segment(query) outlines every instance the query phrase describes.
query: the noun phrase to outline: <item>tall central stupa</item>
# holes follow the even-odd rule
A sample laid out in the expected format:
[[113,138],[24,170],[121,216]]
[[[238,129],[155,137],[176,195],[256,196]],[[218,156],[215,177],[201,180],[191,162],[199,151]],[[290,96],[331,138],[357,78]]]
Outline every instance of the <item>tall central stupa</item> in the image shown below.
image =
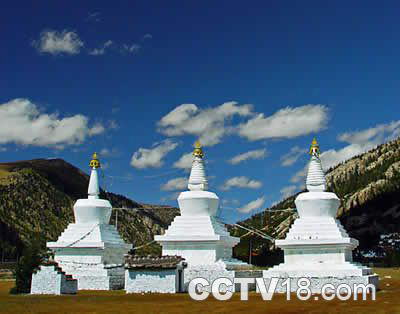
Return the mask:
[[196,142],[194,151],[191,171],[188,183],[188,190],[179,194],[178,201],[181,215],[176,217],[164,235],[159,236],[155,236],[155,240],[162,245],[162,255],[177,255],[183,257],[188,264],[188,268],[185,271],[185,283],[189,282],[191,278],[202,276],[211,280],[221,276],[229,276],[233,278],[234,273],[227,270],[238,264],[243,265],[241,261],[232,258],[232,248],[239,242],[239,238],[231,237],[224,224],[217,219],[216,216],[219,204],[219,198],[215,193],[208,191],[208,183],[205,172],[204,161],[204,154],[199,142]]
[[67,228],[60,236],[56,242],[48,242],[46,246],[55,253],[54,259],[63,270],[78,280],[78,290],[105,290],[122,289],[124,285],[124,256],[132,246],[124,242],[119,235],[115,226],[109,224],[112,211],[112,207],[109,201],[99,198],[100,193],[97,172],[100,167],[100,163],[95,152],[90,163],[91,172],[90,176],[87,199],[80,199],[75,203],[74,208],[75,223],[69,224]]
[[[295,202],[299,216],[295,221],[284,240],[276,240],[275,245],[284,250],[284,263],[263,272],[263,277],[268,280],[274,277],[280,277],[282,281],[291,278],[291,289],[296,291],[298,279],[304,277],[310,279],[311,284],[310,288],[312,292],[319,293],[323,284],[332,284],[336,287],[342,284],[349,284],[351,288],[355,284],[369,284],[378,285],[378,276],[369,268],[353,262],[352,252],[358,245],[358,241],[350,237],[336,217],[340,202],[339,198],[333,192],[326,192],[326,182],[320,158],[320,150],[317,142],[314,138],[310,150],[311,158],[308,169],[306,184],[308,192],[302,193],[296,198]],[[283,293],[287,287],[278,286]]]

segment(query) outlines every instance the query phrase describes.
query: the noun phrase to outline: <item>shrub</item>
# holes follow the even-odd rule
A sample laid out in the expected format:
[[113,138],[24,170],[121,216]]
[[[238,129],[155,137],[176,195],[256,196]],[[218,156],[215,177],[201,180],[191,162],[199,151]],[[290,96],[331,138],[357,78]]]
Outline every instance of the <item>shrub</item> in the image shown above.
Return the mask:
[[44,252],[40,244],[40,241],[32,241],[31,244],[24,249],[23,254],[20,258],[16,266],[15,271],[16,285],[9,292],[13,294],[24,293],[29,293],[30,291],[32,275],[33,272],[38,269],[44,255]]

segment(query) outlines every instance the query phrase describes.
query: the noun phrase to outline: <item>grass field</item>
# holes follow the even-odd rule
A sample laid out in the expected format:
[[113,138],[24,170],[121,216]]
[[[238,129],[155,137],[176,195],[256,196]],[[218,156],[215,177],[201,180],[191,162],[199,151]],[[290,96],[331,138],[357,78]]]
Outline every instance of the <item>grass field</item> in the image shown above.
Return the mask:
[[238,293],[230,301],[217,301],[211,296],[205,301],[192,301],[188,294],[175,294],[171,295],[161,294],[150,294],[142,295],[132,294],[126,295],[124,291],[99,292],[87,291],[79,291],[78,295],[68,296],[47,296],[11,295],[7,292],[15,284],[11,281],[0,281],[0,313],[123,313],[246,313],[250,314],[257,313],[344,313],[348,314],[355,313],[388,313],[393,314],[400,313],[400,269],[375,269],[381,278],[380,287],[376,297],[376,301],[341,301],[337,299],[330,301],[317,301],[313,300],[305,301],[299,301],[294,294],[291,301],[287,301],[283,295],[275,295],[271,301],[263,301],[259,295],[251,292],[248,301],[240,301]]

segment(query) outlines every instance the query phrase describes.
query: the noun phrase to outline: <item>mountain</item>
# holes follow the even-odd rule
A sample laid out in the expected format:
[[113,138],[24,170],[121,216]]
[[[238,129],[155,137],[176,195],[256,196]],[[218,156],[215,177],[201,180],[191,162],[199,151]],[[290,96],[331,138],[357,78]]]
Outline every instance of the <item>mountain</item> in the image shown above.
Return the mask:
[[[73,219],[73,204],[78,198],[87,198],[88,175],[76,167],[61,159],[37,159],[33,160],[5,163],[0,163],[0,259],[14,259],[22,254],[23,249],[34,241],[39,241],[44,248],[47,241],[54,241]],[[129,243],[133,243],[136,247],[152,240],[154,235],[163,233],[173,219],[180,212],[177,208],[165,206],[141,204],[118,194],[102,191],[101,198],[109,199],[114,209],[112,215],[111,223],[115,224],[116,215],[118,220],[118,229],[123,238]],[[160,252],[160,248],[156,243],[137,251],[144,254]]]
[[[400,232],[400,138],[379,146],[369,151],[340,164],[327,171],[326,175],[328,190],[336,193],[341,200],[341,205],[338,211],[338,217],[350,236],[357,238],[360,242],[359,251],[367,251],[377,245],[382,235]],[[282,201],[261,213],[257,214],[246,220],[241,222],[243,225],[258,229],[278,239],[284,238],[286,234],[297,215],[294,202],[298,193]],[[245,260],[249,255],[249,247],[251,243],[254,259],[265,264],[265,259],[269,257],[274,244],[235,227],[230,230],[237,236],[245,236],[235,250],[235,255]],[[275,262],[274,257],[270,260]]]

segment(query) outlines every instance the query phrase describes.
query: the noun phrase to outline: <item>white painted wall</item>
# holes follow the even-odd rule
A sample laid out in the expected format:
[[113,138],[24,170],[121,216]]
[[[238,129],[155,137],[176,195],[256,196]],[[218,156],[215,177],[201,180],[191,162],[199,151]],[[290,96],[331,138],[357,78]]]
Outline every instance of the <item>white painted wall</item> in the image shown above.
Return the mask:
[[75,294],[77,291],[77,280],[66,280],[66,276],[55,269],[55,266],[40,266],[40,268],[37,272],[32,274],[31,290],[31,294],[53,294],[57,295],[64,294]]
[[178,280],[177,269],[161,269],[151,270],[137,269],[139,270],[131,269],[125,269],[125,289],[127,293],[176,293],[177,291]]
[[[198,265],[190,266],[185,269],[184,280],[185,290],[187,292],[190,281],[194,279],[199,277],[204,278],[211,284],[216,278],[224,277],[228,278],[233,282],[235,276],[235,272],[226,269],[226,264],[220,261],[213,264],[205,265]],[[205,290],[210,291],[208,288]]]

